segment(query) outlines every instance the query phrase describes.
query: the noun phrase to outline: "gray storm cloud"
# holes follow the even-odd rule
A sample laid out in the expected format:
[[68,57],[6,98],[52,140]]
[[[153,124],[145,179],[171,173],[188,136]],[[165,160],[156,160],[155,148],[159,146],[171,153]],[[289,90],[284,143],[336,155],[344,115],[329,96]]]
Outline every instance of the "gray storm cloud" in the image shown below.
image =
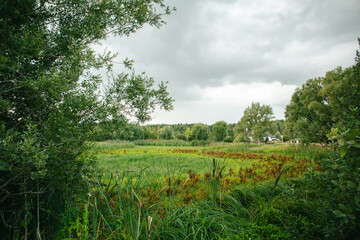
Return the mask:
[[[180,0],[167,2],[178,10],[166,18],[167,24],[159,29],[146,27],[128,38],[110,38],[102,46],[119,53],[119,59],[131,58],[135,59],[135,69],[146,72],[151,76],[160,81],[169,81],[169,90],[172,95],[185,106],[189,102],[202,99],[201,92],[195,92],[196,88],[203,89],[207,87],[220,87],[226,84],[234,84],[269,83],[278,82],[283,85],[301,86],[307,79],[324,75],[328,71],[338,66],[348,67],[354,63],[355,52],[358,47],[356,38],[360,36],[360,26],[358,16],[360,9],[360,3],[356,0],[329,0],[323,1],[295,0],[251,1]],[[289,102],[283,102],[283,108]]]

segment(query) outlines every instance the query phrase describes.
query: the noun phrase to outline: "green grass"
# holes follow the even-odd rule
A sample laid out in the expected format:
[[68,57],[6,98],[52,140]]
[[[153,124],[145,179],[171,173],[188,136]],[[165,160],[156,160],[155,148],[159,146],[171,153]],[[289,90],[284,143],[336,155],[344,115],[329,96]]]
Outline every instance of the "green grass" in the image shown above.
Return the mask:
[[213,142],[205,149],[208,150],[214,150],[228,152],[232,153],[233,152],[250,152],[252,148],[254,148],[260,146],[256,144],[240,143],[235,143]]
[[[324,150],[317,148],[308,148],[297,146],[291,146],[284,144],[267,144],[263,145],[249,144],[235,144],[221,143],[217,145],[213,144],[207,147],[201,146],[137,146],[132,144],[132,142],[105,142],[101,143],[96,143],[94,149],[98,159],[98,166],[103,170],[113,173],[121,173],[124,171],[129,171],[138,172],[143,169],[146,169],[145,173],[150,176],[157,177],[163,176],[173,169],[182,169],[181,174],[185,176],[189,170],[202,175],[206,173],[211,173],[213,158],[220,160],[222,159],[200,153],[205,150],[209,152],[216,151],[227,152],[231,155],[226,159],[226,165],[224,169],[225,174],[229,173],[231,168],[237,176],[239,169],[253,168],[257,172],[257,165],[266,164],[260,159],[239,159],[231,157],[232,153],[243,152],[253,153],[267,155],[284,155],[296,157],[296,159],[300,158],[313,159],[318,160],[326,155]],[[294,166],[294,163],[289,162],[290,166]],[[98,149],[103,146],[103,149]]]
[[313,146],[293,145],[286,147],[283,151],[283,155],[300,157],[303,158],[311,159],[316,161],[320,161],[320,160],[329,158],[330,156],[333,152],[328,149],[314,145]]
[[[302,173],[311,159],[317,160],[327,155],[325,150],[317,148],[294,147],[284,144],[253,145],[245,144],[211,144],[207,146],[178,146],[174,144],[167,146],[160,144],[144,144],[140,146],[126,142],[95,143],[93,151],[98,156],[100,171],[95,178],[87,181],[88,195],[77,205],[69,210],[69,216],[79,216],[69,222],[67,230],[78,236],[90,236],[95,239],[249,239],[321,239],[323,236],[316,224],[325,220],[318,210],[322,205],[302,177],[289,179],[285,176],[298,166],[303,168],[293,172],[295,177]],[[213,157],[205,155],[201,151],[213,152],[219,156],[228,156],[222,178],[219,170],[212,171],[213,168],[222,170],[224,159],[218,158],[213,163]],[[236,158],[238,152],[250,153],[242,155],[253,159]],[[292,156],[297,158],[283,158],[272,154]],[[273,173],[265,172],[272,168],[278,169]],[[257,178],[267,174],[270,178]],[[234,170],[233,176],[230,175],[230,168]],[[249,179],[243,183],[239,178]],[[290,164],[293,168],[288,168],[286,164]],[[299,193],[305,196],[298,198]]]
[[[98,158],[98,165],[101,169],[115,173],[120,173],[124,171],[139,171],[142,169],[146,168],[146,173],[152,176],[162,176],[167,173],[170,169],[177,169],[181,168],[186,175],[189,170],[198,173],[203,174],[210,171],[212,167],[213,157],[204,155],[200,155],[196,153],[184,154],[185,153],[172,152],[173,149],[179,149],[178,147],[148,146],[137,146],[129,149],[124,148],[122,149],[111,149],[107,151],[108,148],[98,152],[97,156]],[[247,159],[243,160],[231,159],[226,159],[226,166],[225,170],[227,171],[231,168],[236,169],[249,167],[253,164],[259,161]],[[186,149],[202,151],[208,149],[203,147],[186,147]]]
[[133,148],[136,146],[133,142],[125,141],[119,141],[113,140],[115,141],[96,142],[94,144],[93,149],[96,150],[112,149]]
[[162,139],[154,140],[150,139],[148,140],[140,140],[134,141],[134,144],[140,146],[191,146],[191,143],[186,141],[174,139],[175,140],[160,140]]
[[160,175],[162,176],[168,173],[168,169],[174,169],[181,168],[185,170],[192,170],[198,172],[204,172],[204,169],[207,169],[211,162],[208,158],[200,156],[184,156],[172,155],[150,154],[136,154],[118,155],[102,154],[98,157],[99,161],[99,167],[105,170],[115,173],[120,173],[123,171],[139,171],[142,169],[147,168],[146,173],[157,176]]

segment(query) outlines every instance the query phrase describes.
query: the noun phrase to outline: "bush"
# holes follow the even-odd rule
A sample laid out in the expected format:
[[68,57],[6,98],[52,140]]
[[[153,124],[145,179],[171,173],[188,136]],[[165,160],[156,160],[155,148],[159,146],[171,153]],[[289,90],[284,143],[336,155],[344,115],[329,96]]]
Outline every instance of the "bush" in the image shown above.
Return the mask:
[[187,139],[185,134],[178,134],[177,137],[177,139],[186,141]]
[[164,127],[158,131],[158,138],[160,139],[167,140],[174,139],[174,133],[172,128],[170,127],[172,126],[166,126]]
[[210,143],[209,141],[201,140],[195,140],[191,141],[191,146],[205,146],[209,144]]
[[224,138],[224,142],[228,142],[229,143],[233,142],[233,138],[230,136],[228,136]]

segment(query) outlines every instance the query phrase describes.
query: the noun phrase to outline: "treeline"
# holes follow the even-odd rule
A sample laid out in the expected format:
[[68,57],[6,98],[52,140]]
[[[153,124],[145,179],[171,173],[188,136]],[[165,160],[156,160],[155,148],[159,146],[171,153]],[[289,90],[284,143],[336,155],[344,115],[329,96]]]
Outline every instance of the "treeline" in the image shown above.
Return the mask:
[[[247,138],[243,136],[244,131],[240,130],[240,123],[227,123],[224,121],[219,121],[212,125],[209,125],[200,123],[186,124],[159,124],[145,125],[143,126],[129,123],[125,124],[123,123],[117,124],[114,122],[110,122],[97,124],[92,133],[92,140],[96,141],[117,140],[125,140],[129,141],[153,139],[171,140],[174,139],[188,141],[207,141],[230,142],[251,142],[251,135]],[[274,120],[270,122],[268,130],[262,133],[264,141],[269,136],[281,140],[284,129],[284,120]]]

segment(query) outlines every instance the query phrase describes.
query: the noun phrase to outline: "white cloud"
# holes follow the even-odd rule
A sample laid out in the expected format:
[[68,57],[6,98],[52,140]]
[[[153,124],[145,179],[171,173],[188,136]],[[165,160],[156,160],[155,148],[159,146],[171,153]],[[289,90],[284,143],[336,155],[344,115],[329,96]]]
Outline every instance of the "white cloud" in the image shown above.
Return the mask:
[[191,0],[172,1],[168,0],[168,4],[173,5],[179,10],[164,19],[169,23],[160,29],[145,27],[128,38],[111,38],[102,46],[119,53],[119,62],[128,57],[135,60],[135,68],[140,72],[144,71],[158,81],[169,81],[169,92],[175,99],[175,110],[169,113],[159,112],[154,115],[154,122],[205,122],[209,123],[219,120],[237,122],[246,107],[254,101],[272,105],[277,118],[281,118],[295,87],[299,87],[310,78],[319,77],[338,66],[348,67],[354,63],[355,52],[358,47],[356,39],[360,36],[360,26],[358,18],[360,7],[358,0],[328,0],[324,1],[296,0],[290,1],[286,0],[252,1],[228,0],[219,1],[211,0]]
[[227,83],[220,87],[209,87],[205,88],[203,92],[203,96],[205,101],[211,103],[215,103],[243,105],[249,105],[253,102],[260,102],[264,104],[276,105],[285,102],[290,98],[296,87],[295,85],[283,85],[277,81],[272,83],[253,83],[247,84],[243,83],[233,84]]
[[245,109],[253,102],[259,102],[266,105],[272,105],[276,118],[281,119],[284,117],[285,104],[287,104],[296,87],[295,85],[283,85],[277,81],[272,83],[251,83],[247,84],[243,83],[233,84],[227,83],[223,86],[217,87],[212,87],[200,88],[199,85],[190,90],[198,94],[197,100],[189,102],[185,101],[175,102],[175,110],[172,112],[157,112],[154,116],[153,123],[177,123],[184,122],[191,123],[200,122],[210,124],[212,124],[219,120],[223,120],[227,122],[232,123],[239,121]]

